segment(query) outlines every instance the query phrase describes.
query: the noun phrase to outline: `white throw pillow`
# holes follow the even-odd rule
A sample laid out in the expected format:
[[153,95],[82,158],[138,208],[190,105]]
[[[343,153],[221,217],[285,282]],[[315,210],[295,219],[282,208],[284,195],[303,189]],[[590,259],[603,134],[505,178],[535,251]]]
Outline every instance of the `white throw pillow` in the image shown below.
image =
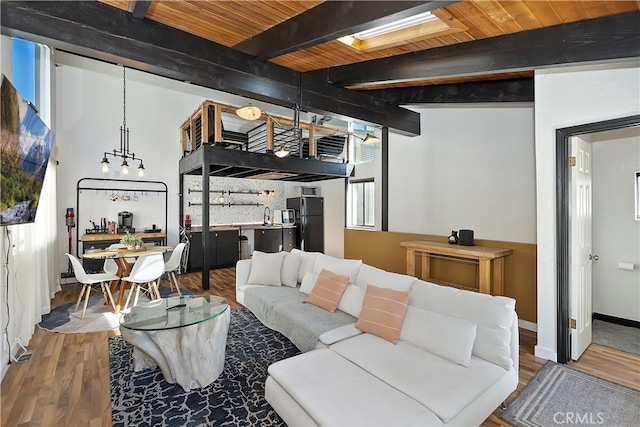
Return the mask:
[[309,295],[313,289],[317,280],[318,276],[318,274],[312,272],[308,272],[304,277],[301,283],[300,290],[300,292],[305,293],[303,294]]
[[296,287],[298,282],[298,276],[300,265],[301,257],[299,253],[292,253],[284,252],[284,257],[281,269],[281,281],[282,285],[293,287]]
[[501,296],[495,296],[438,285],[420,280],[415,280],[410,293],[410,305],[416,307],[467,320],[477,325],[476,337],[473,348],[472,354],[509,370],[513,364],[511,357],[511,327],[514,319],[513,314],[515,310],[515,299]]
[[281,269],[284,256],[284,252],[274,253],[266,253],[258,251],[254,251],[252,256],[249,277],[246,284],[277,286],[281,286]]
[[400,339],[422,349],[468,368],[469,366],[476,334],[477,325],[464,319],[448,316],[438,313],[409,306],[406,313],[400,335]]
[[291,253],[298,254],[300,255],[300,265],[297,279],[301,284],[306,274],[306,273],[313,272],[313,268],[315,263],[316,257],[321,252],[308,252],[302,251],[298,249],[292,249]]
[[355,283],[355,279],[362,264],[362,260],[341,259],[333,257],[321,253],[316,256],[313,272],[319,274],[324,269],[325,269],[339,275],[348,276],[350,283]]
[[358,318],[363,304],[365,293],[366,290],[352,284],[349,285],[343,294],[338,305],[338,309],[354,317]]
[[354,282],[351,282],[365,290],[369,284],[379,287],[395,289],[395,290],[404,291],[410,290],[412,283],[417,279],[414,277],[386,271],[363,263],[360,268]]

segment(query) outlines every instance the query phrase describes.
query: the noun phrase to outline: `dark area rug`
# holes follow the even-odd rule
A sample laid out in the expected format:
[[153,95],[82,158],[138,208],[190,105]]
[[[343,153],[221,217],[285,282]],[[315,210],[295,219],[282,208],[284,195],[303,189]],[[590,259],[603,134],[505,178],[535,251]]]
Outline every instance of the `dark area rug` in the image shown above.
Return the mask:
[[618,426],[640,426],[640,392],[578,371],[565,365],[561,365],[548,361],[516,398],[498,418],[515,427],[534,427],[567,425],[576,426],[600,425],[609,427]]
[[264,388],[268,366],[277,361],[300,353],[296,347],[282,335],[265,327],[247,308],[231,311],[224,370],[220,377],[208,387],[186,392],[179,385],[167,383],[159,369],[148,369],[135,373],[131,363],[132,346],[119,337],[109,337],[111,401],[114,427],[125,426],[278,426],[285,425],[264,398]]

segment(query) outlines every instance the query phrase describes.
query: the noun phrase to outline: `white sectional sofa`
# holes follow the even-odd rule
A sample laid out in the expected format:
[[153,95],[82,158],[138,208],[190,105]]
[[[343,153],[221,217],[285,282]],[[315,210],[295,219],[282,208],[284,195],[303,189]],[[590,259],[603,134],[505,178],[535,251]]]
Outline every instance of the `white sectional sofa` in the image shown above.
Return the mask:
[[[325,255],[294,250],[291,254],[254,254],[254,259],[238,261],[236,271],[236,300],[248,308],[267,326],[286,335],[304,353],[271,365],[266,383],[266,399],[288,425],[365,426],[435,426],[440,425],[463,426],[479,425],[516,389],[518,382],[518,324],[514,299],[486,295],[437,285],[408,276],[384,271],[355,260],[342,260]],[[396,344],[373,333],[364,333],[356,326],[370,285],[408,293],[408,302]],[[340,300],[335,313],[304,302],[314,288],[318,275],[324,269],[349,278],[349,283]],[[279,264],[280,274],[275,271]]]

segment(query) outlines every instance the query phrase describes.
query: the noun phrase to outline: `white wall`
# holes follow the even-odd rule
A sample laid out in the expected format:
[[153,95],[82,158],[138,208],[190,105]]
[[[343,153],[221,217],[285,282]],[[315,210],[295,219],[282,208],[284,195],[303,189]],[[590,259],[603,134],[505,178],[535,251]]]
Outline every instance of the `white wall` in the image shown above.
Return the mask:
[[421,113],[421,136],[411,138],[391,133],[389,153],[389,231],[447,235],[453,230],[473,229],[475,238],[530,243],[535,243],[535,173],[533,130],[533,105],[492,106],[428,107],[413,108]]
[[[119,162],[111,157],[111,171],[105,176],[101,171],[100,162],[104,152],[119,148],[119,130],[123,120],[122,95],[122,67],[59,52],[55,60],[59,65],[56,69],[55,128],[59,162],[58,191],[58,203],[61,219],[58,226],[58,234],[66,236],[67,231],[63,218],[66,207],[76,207],[76,185],[80,178],[125,178],[119,174]],[[130,149],[143,159],[146,170],[144,180],[165,182],[168,187],[168,245],[178,244],[178,207],[179,179],[178,164],[181,154],[179,127],[205,99],[241,106],[247,101],[240,97],[156,76],[127,68],[127,125],[130,130]],[[84,234],[85,229],[90,227],[89,218],[98,224],[101,217],[117,222],[117,212],[125,210],[134,212],[134,226],[139,229],[163,222],[163,200],[152,193],[133,201],[110,201],[110,192],[94,192],[97,194],[83,196],[80,223],[75,227],[73,239],[75,252],[76,233]],[[252,102],[273,114],[287,116],[292,111],[279,107]],[[67,251],[67,239],[61,239],[59,253],[60,264],[65,272],[68,264],[63,254]],[[137,162],[132,162],[128,179],[138,180],[136,172]]]
[[556,361],[557,353],[556,331],[557,319],[556,315],[557,303],[556,262],[556,220],[555,133],[556,129],[633,115],[640,113],[640,64],[637,60],[620,64],[612,64],[539,70],[535,74],[535,147],[537,202],[538,286],[537,290],[538,306],[538,341],[535,351],[536,356]]
[[[636,321],[640,321],[640,221],[635,220],[634,196],[635,188],[634,184],[635,172],[640,170],[640,126],[609,132],[604,135],[594,134],[593,144],[593,253],[598,254],[599,260],[593,263],[593,312]],[[635,270],[630,271],[618,269],[619,262],[635,264]]]
[[324,252],[329,255],[340,258],[344,257],[344,238],[345,216],[345,183],[344,179],[334,179],[316,183],[321,189],[321,195],[324,199],[324,226],[325,230],[324,245]]

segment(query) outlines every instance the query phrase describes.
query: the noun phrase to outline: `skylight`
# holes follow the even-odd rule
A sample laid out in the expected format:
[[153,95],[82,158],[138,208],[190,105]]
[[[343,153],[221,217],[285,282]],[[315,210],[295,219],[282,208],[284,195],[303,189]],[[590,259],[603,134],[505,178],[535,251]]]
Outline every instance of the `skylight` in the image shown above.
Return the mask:
[[[445,12],[441,11],[436,13],[426,12],[405,18],[373,28],[339,38],[340,42],[359,52],[367,52],[406,44],[444,35],[448,35],[467,30],[467,28]],[[446,18],[443,22],[441,15]]]
[[422,13],[385,24],[353,34],[353,36],[361,40],[364,40],[384,34],[402,29],[436,19],[436,16],[429,11]]

